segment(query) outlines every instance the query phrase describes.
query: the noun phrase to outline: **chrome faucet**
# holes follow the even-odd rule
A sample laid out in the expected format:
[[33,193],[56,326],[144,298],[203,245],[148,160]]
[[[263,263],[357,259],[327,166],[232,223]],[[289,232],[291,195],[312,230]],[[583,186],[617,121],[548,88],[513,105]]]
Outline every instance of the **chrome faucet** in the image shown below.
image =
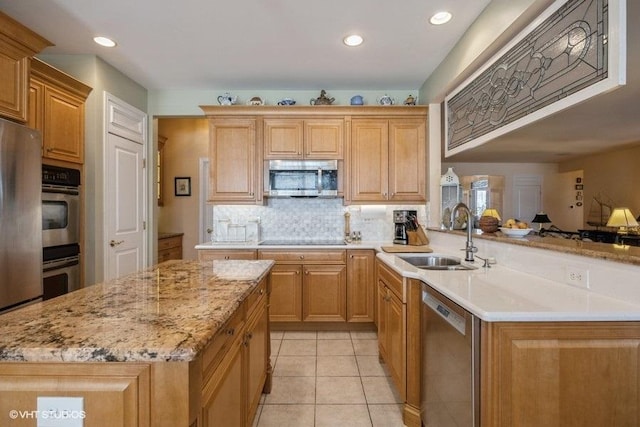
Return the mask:
[[474,262],[474,258],[473,254],[477,252],[477,248],[473,244],[472,236],[473,226],[473,217],[471,212],[469,208],[463,203],[459,203],[451,210],[450,225],[449,229],[453,231],[454,218],[457,211],[461,208],[467,215],[467,238],[465,250],[465,261],[470,262]]

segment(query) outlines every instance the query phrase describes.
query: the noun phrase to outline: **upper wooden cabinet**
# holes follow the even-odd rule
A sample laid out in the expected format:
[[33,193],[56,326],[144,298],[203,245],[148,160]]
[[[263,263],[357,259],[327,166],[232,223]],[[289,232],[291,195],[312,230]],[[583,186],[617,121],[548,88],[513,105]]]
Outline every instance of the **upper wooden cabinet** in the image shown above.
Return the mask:
[[82,164],[84,160],[84,145],[85,101],[92,89],[79,81],[39,60],[34,58],[31,62],[31,69],[29,99],[29,110],[28,125],[42,132],[43,144],[43,158],[59,160]]
[[258,203],[263,201],[262,187],[264,160],[293,159],[338,159],[341,171],[338,185],[340,194],[344,193],[344,203],[422,203],[426,201],[427,178],[426,173],[426,128],[428,107],[422,106],[251,106],[236,105],[232,106],[201,106],[211,125],[211,176],[209,201],[229,204]]
[[29,78],[29,58],[53,44],[25,27],[0,11],[0,77],[0,116],[21,122],[27,122],[28,106]]
[[258,163],[257,154],[256,119],[252,118],[215,118],[210,120],[210,145],[209,150],[210,172],[210,184],[209,201],[215,202],[240,203],[255,203],[262,199],[262,193],[258,191],[260,175],[256,168]]
[[264,118],[264,159],[342,159],[344,143],[344,119],[280,119]]
[[349,173],[350,201],[355,202],[426,202],[426,118],[396,118],[390,119],[378,118],[376,119],[353,119],[349,153]]

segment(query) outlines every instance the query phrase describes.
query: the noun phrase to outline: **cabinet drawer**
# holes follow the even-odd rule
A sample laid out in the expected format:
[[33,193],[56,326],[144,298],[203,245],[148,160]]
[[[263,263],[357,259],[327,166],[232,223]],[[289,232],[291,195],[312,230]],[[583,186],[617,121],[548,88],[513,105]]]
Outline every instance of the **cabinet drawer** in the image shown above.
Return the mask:
[[176,236],[174,237],[166,238],[158,240],[158,250],[162,250],[177,247],[181,247],[182,245],[182,236]]
[[266,259],[275,260],[276,262],[285,263],[309,264],[313,263],[322,264],[346,264],[346,250],[298,250],[294,251],[272,250],[261,250],[258,255],[259,259]]
[[267,280],[263,279],[246,299],[248,317],[249,317],[257,304],[260,300],[262,298],[266,295],[267,291]]
[[167,249],[158,252],[158,262],[161,262],[174,259],[182,259],[182,247],[176,247]]
[[198,256],[200,261],[215,260],[253,260],[257,259],[257,250],[210,250],[206,249],[204,250],[198,250]]
[[230,319],[220,329],[211,342],[207,346],[203,355],[203,383],[207,381],[226,353],[234,340],[238,334],[242,333],[242,329],[244,325],[246,305],[243,302]]
[[402,277],[396,273],[384,264],[380,262],[377,262],[377,276],[378,280],[382,280],[386,284],[389,289],[395,293],[398,298],[402,301],[404,301],[403,282]]

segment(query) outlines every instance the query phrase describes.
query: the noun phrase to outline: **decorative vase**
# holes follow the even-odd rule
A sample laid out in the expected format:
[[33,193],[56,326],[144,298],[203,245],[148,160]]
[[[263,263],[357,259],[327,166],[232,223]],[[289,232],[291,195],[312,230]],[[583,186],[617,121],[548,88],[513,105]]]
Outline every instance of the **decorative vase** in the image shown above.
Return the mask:
[[494,217],[490,216],[482,216],[479,221],[479,225],[482,232],[485,233],[495,233],[498,229],[498,219]]

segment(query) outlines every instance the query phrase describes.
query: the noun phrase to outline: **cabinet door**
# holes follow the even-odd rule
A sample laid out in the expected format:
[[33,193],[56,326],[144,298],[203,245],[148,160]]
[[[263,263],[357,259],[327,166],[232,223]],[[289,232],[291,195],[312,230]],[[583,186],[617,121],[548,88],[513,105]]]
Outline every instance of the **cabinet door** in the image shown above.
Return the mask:
[[303,121],[298,119],[264,119],[264,159],[299,159],[303,157],[303,140],[304,136],[303,127]]
[[371,322],[375,321],[374,302],[376,297],[375,292],[374,265],[375,255],[373,251],[369,250],[349,250],[347,256],[347,321],[352,322]]
[[304,157],[311,159],[343,159],[344,133],[344,120],[340,119],[319,119],[317,120],[305,120],[304,125]]
[[26,55],[21,52],[15,50],[14,46],[6,42],[4,39],[0,39],[0,69],[2,76],[0,80],[0,116],[20,121],[24,123],[27,118],[27,98],[29,59]]
[[387,120],[377,120],[353,119],[352,124],[352,136],[350,144],[350,170],[349,175],[350,197],[353,202],[366,201],[378,202],[388,200],[388,140],[389,136]]
[[389,290],[387,298],[386,318],[387,352],[388,358],[386,360],[391,376],[395,383],[401,397],[404,400],[406,396],[406,349],[404,313],[404,307],[401,300]]
[[256,119],[210,119],[210,145],[209,149],[210,167],[210,185],[209,200],[215,202],[250,203],[262,198],[256,191],[257,186],[256,159]]
[[263,388],[266,380],[270,354],[270,338],[268,332],[268,314],[266,304],[266,297],[263,296],[262,300],[259,304],[253,317],[249,322],[245,339],[245,353],[247,361],[247,397],[248,399],[247,426],[251,425],[257,409],[262,393]]
[[423,119],[398,119],[389,121],[389,200],[395,201],[426,202],[426,125]]
[[238,337],[223,360],[210,379],[203,388],[202,426],[207,427],[219,426],[223,422],[225,427],[244,427],[247,414],[245,407],[243,381],[243,360],[242,356],[243,340]]
[[43,157],[77,163],[83,163],[84,159],[84,101],[81,99],[51,87],[45,86],[44,91],[44,123],[43,140],[44,148]]
[[28,119],[27,125],[32,128],[39,130],[43,133],[44,127],[43,119],[44,113],[44,88],[43,84],[32,79],[30,83],[29,94]]
[[303,321],[338,321],[342,322],[346,321],[346,265],[304,265],[303,292]]
[[302,321],[302,265],[275,264],[270,273],[271,289],[269,317],[271,321],[292,321],[297,322]]

